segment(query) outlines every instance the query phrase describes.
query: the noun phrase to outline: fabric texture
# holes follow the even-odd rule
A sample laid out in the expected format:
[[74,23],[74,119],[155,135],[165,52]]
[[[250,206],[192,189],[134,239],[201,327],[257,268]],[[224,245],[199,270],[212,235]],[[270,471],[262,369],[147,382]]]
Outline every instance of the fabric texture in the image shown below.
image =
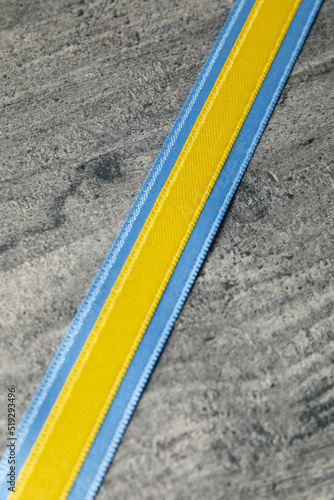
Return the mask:
[[[97,278],[82,305],[18,431],[18,453],[21,471],[14,498],[93,498],[108,466],[131,414],[185,299],[221,219],[247,165],[321,2],[312,0],[283,0],[279,5],[273,0],[257,0],[251,3],[245,0],[237,2],[185,106],[182,111]],[[1,498],[6,498],[4,473],[6,454],[2,463]],[[73,428],[80,428],[74,436]]]

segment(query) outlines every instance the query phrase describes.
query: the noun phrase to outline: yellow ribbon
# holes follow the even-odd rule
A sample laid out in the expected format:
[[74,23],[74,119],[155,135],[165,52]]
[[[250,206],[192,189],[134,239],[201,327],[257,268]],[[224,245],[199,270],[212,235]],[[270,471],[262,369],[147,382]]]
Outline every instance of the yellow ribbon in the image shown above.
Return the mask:
[[131,360],[160,299],[176,264],[215,182],[298,7],[301,0],[257,0],[254,5],[210,94],[120,274],[86,343],[79,356],[27,459],[19,476],[16,491],[9,496],[11,500],[31,499],[56,500],[66,498],[113,399]]

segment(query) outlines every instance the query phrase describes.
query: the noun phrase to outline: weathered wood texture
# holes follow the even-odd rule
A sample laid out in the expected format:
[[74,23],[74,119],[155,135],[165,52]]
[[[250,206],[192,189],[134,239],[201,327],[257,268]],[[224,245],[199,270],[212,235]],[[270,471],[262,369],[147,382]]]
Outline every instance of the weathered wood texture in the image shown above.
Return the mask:
[[[116,499],[211,499],[334,499],[334,483],[333,178],[333,0],[325,1],[215,241],[123,440],[98,496],[99,500]],[[226,0],[122,0],[1,0],[1,157],[0,212],[1,216],[0,363],[1,410],[0,415],[1,452],[6,444],[6,387],[13,384],[17,391],[18,418],[22,416],[74,314],[113,241],[160,148],[188,94],[233,2]]]

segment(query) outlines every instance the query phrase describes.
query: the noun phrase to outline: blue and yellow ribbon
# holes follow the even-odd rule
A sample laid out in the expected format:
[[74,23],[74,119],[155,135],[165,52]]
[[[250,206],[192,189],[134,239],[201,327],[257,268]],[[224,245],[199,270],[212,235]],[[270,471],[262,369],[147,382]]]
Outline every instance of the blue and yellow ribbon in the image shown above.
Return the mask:
[[189,291],[214,235],[247,165],[320,5],[320,0],[237,0],[214,47],[151,172],[136,200],[109,254],[74,319],[38,391],[24,417],[17,434],[17,470],[19,474],[15,493],[9,493],[6,484],[6,454],[1,462],[0,493],[2,499],[89,499],[94,497],[142,391]]

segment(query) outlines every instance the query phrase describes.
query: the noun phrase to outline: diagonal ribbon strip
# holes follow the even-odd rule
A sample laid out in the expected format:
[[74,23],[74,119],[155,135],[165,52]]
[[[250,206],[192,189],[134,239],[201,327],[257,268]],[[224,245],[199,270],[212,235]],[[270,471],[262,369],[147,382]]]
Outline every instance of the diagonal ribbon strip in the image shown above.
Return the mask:
[[[194,279],[216,229],[237,186],[321,2],[312,0],[283,0],[278,4],[275,0],[237,1],[237,3],[190,97],[196,105],[186,105],[177,122],[177,127],[188,122],[188,127],[180,127],[173,140],[169,138],[162,151],[161,168],[154,168],[121,232],[111,256],[115,263],[122,250],[120,243],[131,236],[132,227],[137,226],[137,233],[122,264],[114,267],[120,274],[108,275],[108,259],[102,269],[102,286],[93,287],[88,295],[88,303],[94,293],[99,312],[88,310],[85,321],[89,332],[74,356],[70,349],[76,341],[69,335],[61,347],[18,433],[18,444],[22,451],[22,467],[14,498],[93,498],[128,420]],[[227,54],[219,69],[218,58],[225,50]],[[173,148],[178,141],[179,151],[173,157]],[[84,304],[78,317],[83,316],[88,306]],[[39,411],[43,405],[49,405],[47,413]],[[105,448],[96,447],[100,439]],[[73,435],[73,429],[79,427],[79,431]]]

